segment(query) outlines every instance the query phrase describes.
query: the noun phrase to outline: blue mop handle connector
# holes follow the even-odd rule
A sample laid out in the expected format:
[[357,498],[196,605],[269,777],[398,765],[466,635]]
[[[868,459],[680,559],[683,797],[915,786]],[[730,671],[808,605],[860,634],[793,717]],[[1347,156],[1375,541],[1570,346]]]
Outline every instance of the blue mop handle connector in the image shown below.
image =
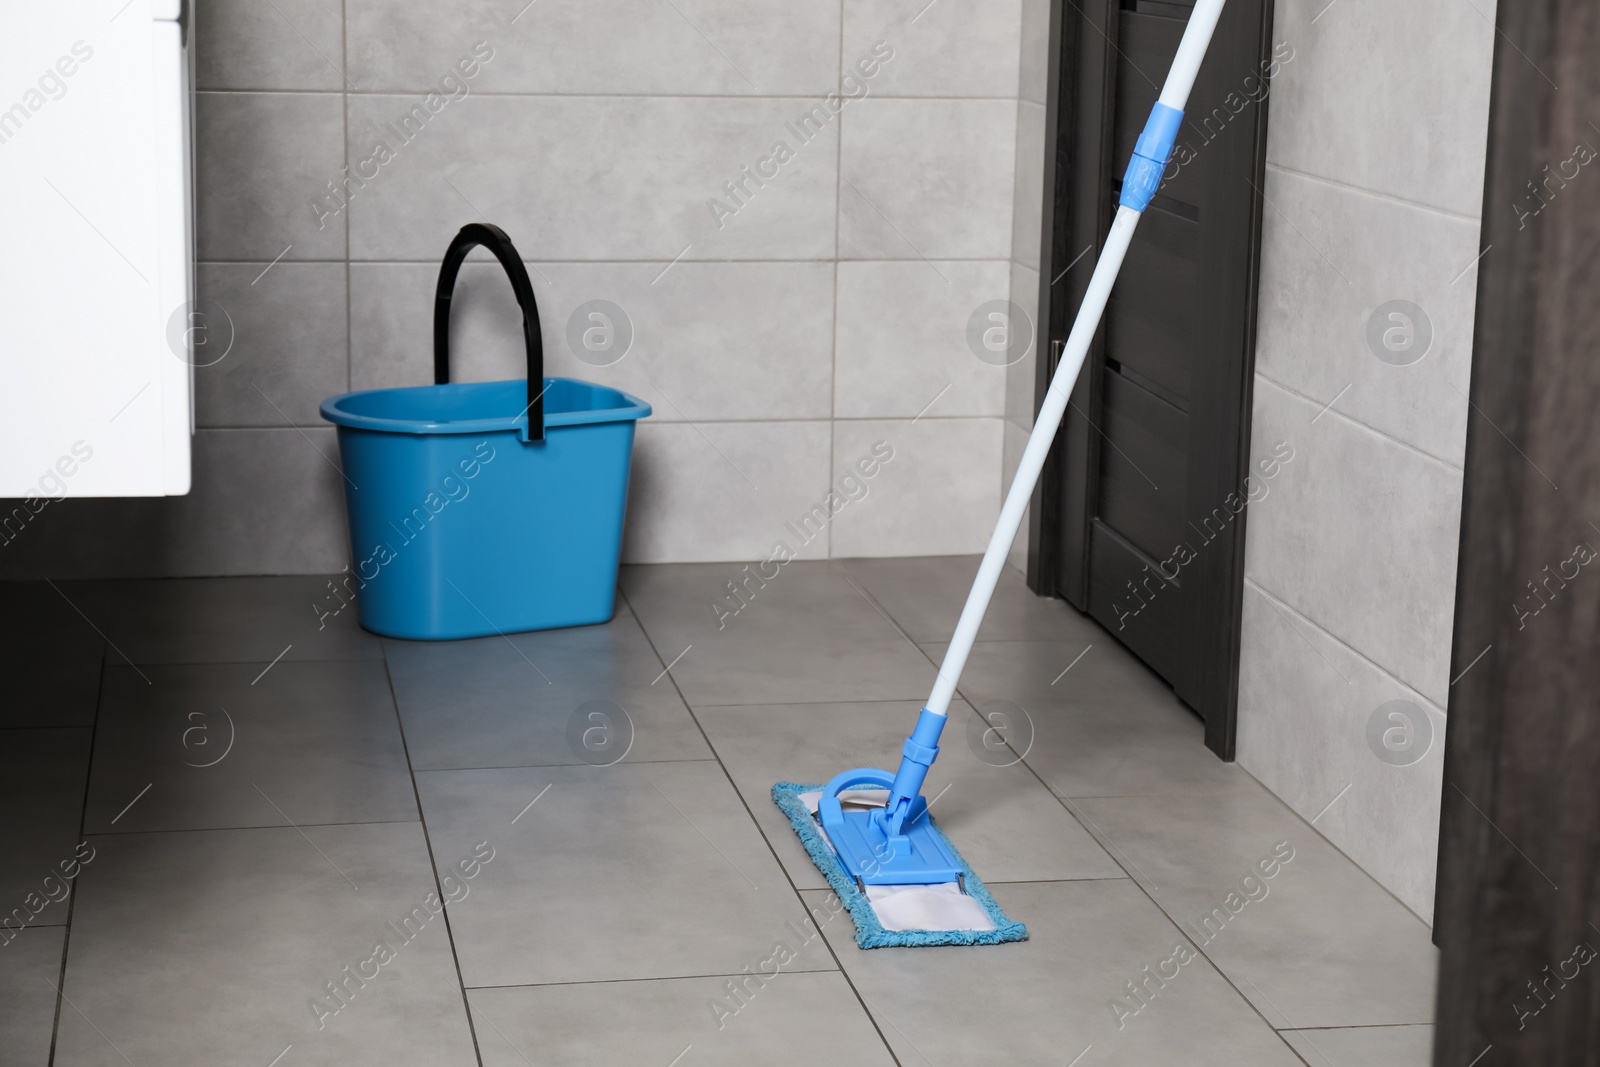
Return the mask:
[[1136,142],[1134,152],[1124,176],[1119,203],[1142,213],[1148,206],[1160,185],[1172,153],[1183,116],[1183,111],[1157,102],[1154,106],[1146,125]]
[[923,708],[913,731],[901,749],[903,757],[896,774],[884,812],[887,823],[885,828],[889,836],[896,836],[920,792],[927,773],[938,756],[938,742],[947,719],[946,715]]

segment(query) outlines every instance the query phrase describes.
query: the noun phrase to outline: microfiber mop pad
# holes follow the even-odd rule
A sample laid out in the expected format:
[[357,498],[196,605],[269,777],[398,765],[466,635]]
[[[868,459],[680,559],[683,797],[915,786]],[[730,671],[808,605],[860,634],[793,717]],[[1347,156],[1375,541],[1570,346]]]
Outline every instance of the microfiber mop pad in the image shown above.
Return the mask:
[[[868,886],[865,895],[838,859],[814,812],[824,786],[781,782],[772,787],[773,800],[786,815],[814,863],[825,876],[841,902],[848,908],[856,927],[856,941],[861,948],[996,944],[1027,939],[1026,926],[1007,918],[982,882],[963,859],[961,881],[924,886]],[[964,928],[922,928],[922,924],[942,926],[954,920]],[[885,792],[861,791],[860,799]],[[948,845],[941,830],[931,828]]]

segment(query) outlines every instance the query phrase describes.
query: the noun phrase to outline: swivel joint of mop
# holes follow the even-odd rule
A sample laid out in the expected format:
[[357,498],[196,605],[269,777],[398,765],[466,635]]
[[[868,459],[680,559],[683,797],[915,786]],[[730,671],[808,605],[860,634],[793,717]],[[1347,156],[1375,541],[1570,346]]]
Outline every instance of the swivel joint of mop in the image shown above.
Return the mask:
[[947,717],[924,708],[912,733],[903,745],[901,762],[895,776],[885,808],[874,813],[875,820],[892,845],[903,840],[902,827],[908,818],[912,818],[928,770],[935,761],[939,751],[937,744]]
[[1183,116],[1183,110],[1156,103],[1136,143],[1133,156],[1124,175],[1119,203],[1142,213],[1150,203],[1160,185],[1172,153]]
[[[920,791],[929,766],[934,762],[946,716],[924,708],[915,729],[902,748],[903,758],[896,775],[877,768],[857,768],[843,772],[823,786],[816,813],[843,868],[861,885],[897,885],[957,883],[966,868],[935,828]],[[839,796],[848,789],[862,786],[886,789],[890,793],[886,807],[845,811]]]

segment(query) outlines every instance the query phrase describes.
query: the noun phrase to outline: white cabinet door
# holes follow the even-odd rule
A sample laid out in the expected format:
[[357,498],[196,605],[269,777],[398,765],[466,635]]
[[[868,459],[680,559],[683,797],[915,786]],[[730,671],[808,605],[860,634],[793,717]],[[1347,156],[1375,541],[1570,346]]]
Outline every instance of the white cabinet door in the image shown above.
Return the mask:
[[165,0],[74,0],[70,4],[0,0],[0,254],[0,497],[45,499],[66,496],[155,496],[188,492],[193,378],[187,343],[192,284],[186,59],[179,24],[151,17],[171,14]]

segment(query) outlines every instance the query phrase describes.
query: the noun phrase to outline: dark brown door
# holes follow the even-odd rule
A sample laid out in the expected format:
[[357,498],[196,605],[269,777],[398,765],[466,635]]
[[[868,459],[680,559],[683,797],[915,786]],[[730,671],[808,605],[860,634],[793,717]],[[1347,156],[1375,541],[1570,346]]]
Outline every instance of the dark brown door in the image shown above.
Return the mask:
[[[1035,567],[1035,580],[1092,615],[1166,680],[1207,722],[1207,743],[1223,758],[1232,759],[1248,435],[1268,79],[1289,53],[1273,56],[1269,5],[1260,0],[1235,0],[1226,7],[1188,106],[1168,177],[1140,223],[1095,346],[1084,366],[1042,495],[1056,493],[1056,502],[1040,501],[1042,564]],[[1060,8],[1054,90],[1053,200],[1043,274],[1046,350],[1052,361],[1070,326],[1117,203],[1120,178],[1186,26],[1193,1],[1102,0]]]

